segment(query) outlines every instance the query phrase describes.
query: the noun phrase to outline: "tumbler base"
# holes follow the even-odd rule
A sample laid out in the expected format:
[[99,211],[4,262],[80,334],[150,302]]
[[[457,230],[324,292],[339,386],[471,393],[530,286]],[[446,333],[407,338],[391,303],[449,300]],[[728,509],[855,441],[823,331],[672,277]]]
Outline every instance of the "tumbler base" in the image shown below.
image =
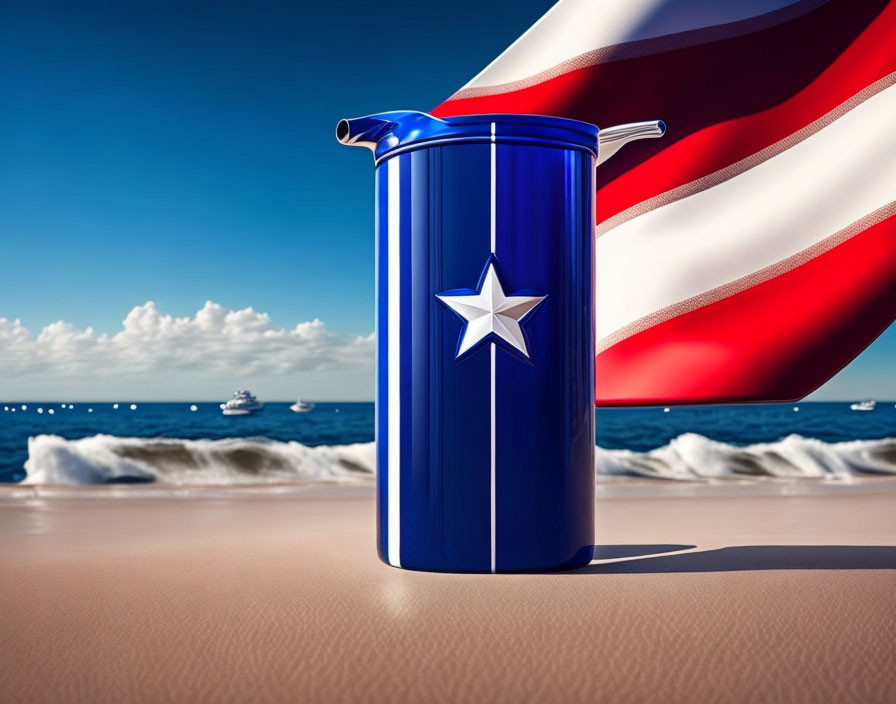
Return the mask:
[[[513,574],[559,572],[574,570],[590,564],[594,557],[594,545],[588,545],[583,547],[569,559],[560,563],[534,566],[525,566],[517,568],[507,569],[497,568],[496,574]],[[470,569],[446,567],[431,565],[412,565],[403,564],[399,567],[391,564],[385,559],[382,550],[378,550],[379,558],[384,564],[401,569],[412,571],[447,573],[489,574],[491,570],[470,568]]]

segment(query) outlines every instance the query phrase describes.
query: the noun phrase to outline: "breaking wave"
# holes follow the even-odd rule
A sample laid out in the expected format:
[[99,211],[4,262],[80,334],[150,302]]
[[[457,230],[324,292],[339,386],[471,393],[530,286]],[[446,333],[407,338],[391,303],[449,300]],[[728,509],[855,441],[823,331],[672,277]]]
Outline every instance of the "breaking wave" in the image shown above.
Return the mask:
[[684,433],[663,446],[647,452],[597,449],[597,474],[611,477],[640,477],[679,480],[773,478],[799,479],[808,478],[836,478],[862,474],[896,474],[896,438],[873,440],[857,440],[833,443],[793,434],[774,442],[737,446],[713,440],[698,434]]
[[373,443],[310,447],[297,442],[285,442],[262,438],[232,438],[217,440],[204,440],[125,438],[101,434],[70,441],[55,435],[39,435],[28,439],[28,458],[25,464],[27,475],[21,484],[83,485],[157,482],[178,486],[212,486],[293,482],[313,480],[361,480],[374,478],[375,455]]
[[[41,435],[29,438],[25,485],[85,485],[131,483],[156,483],[178,486],[212,486],[319,481],[362,481],[374,478],[375,454],[373,443],[310,447],[297,442],[285,442],[262,438],[235,438],[219,440],[150,439],[98,435],[70,441],[55,435]],[[631,477],[676,480],[787,478],[840,478],[860,474],[896,474],[896,438],[830,443],[793,434],[779,441],[742,446],[731,445],[688,432],[649,452],[597,448],[596,470],[599,477],[614,478]]]

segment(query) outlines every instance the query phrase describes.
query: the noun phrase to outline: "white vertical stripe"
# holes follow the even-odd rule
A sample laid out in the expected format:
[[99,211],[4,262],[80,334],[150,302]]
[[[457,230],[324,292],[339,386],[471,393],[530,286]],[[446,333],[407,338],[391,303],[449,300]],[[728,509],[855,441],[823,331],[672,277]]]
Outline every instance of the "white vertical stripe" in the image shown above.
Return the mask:
[[[385,334],[380,321],[380,310],[379,306],[381,297],[380,272],[383,265],[381,247],[383,238],[389,235],[380,231],[380,213],[381,181],[378,174],[375,180],[375,211],[376,233],[374,266],[375,264],[374,308],[375,340],[381,340],[381,335]],[[376,476],[380,476],[380,444],[379,419],[381,410],[380,403],[381,374],[379,372],[381,363],[379,342],[377,342],[374,349],[375,361],[374,367],[376,371],[374,375],[375,388],[374,399],[374,437]]]
[[388,509],[387,520],[388,540],[387,559],[392,566],[400,567],[400,403],[400,273],[400,184],[399,171],[400,157],[394,157],[387,162],[388,176],[388,271],[388,307],[387,316],[388,437],[387,455]]
[[496,154],[495,131],[495,123],[491,122],[491,129],[490,162],[490,230],[491,236],[490,245],[491,253],[494,254],[496,247]]
[[[496,424],[495,420],[496,412],[496,351],[495,342],[490,342],[491,363],[490,368],[490,564],[492,573],[496,572]],[[490,168],[490,248],[493,256],[496,249],[496,160],[495,123],[491,122]]]
[[492,574],[496,571],[496,503],[495,480],[496,454],[495,414],[496,404],[495,365],[496,357],[496,347],[494,342],[490,343],[491,365],[490,402],[490,426],[491,430],[490,465],[490,525],[491,545],[490,549]]

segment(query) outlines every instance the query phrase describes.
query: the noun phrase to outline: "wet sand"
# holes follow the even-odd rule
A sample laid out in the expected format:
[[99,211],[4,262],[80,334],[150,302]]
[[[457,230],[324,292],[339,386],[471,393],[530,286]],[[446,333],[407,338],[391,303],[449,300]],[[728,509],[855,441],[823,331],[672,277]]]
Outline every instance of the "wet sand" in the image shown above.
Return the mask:
[[116,491],[139,497],[141,488],[0,497],[0,639],[4,645],[0,702],[196,701],[631,702],[896,701],[896,492],[876,490],[873,482],[865,487],[789,496],[650,489],[601,489],[598,501],[598,561],[577,572],[539,575],[454,575],[405,572],[381,565],[374,550],[374,505],[370,488],[345,487],[285,492],[183,494],[142,498],[106,498]]

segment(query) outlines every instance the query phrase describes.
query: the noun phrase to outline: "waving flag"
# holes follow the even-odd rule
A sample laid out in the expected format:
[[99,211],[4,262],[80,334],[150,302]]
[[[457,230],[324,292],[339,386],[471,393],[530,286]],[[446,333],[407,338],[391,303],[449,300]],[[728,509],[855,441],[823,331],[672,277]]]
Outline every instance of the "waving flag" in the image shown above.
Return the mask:
[[604,127],[653,117],[666,121],[666,137],[632,144],[598,169],[596,209],[596,388],[598,405],[620,405],[789,400],[804,397],[849,362],[896,319],[896,6],[883,0],[562,0],[480,74],[433,112],[440,116],[497,112],[540,113],[584,120]]

